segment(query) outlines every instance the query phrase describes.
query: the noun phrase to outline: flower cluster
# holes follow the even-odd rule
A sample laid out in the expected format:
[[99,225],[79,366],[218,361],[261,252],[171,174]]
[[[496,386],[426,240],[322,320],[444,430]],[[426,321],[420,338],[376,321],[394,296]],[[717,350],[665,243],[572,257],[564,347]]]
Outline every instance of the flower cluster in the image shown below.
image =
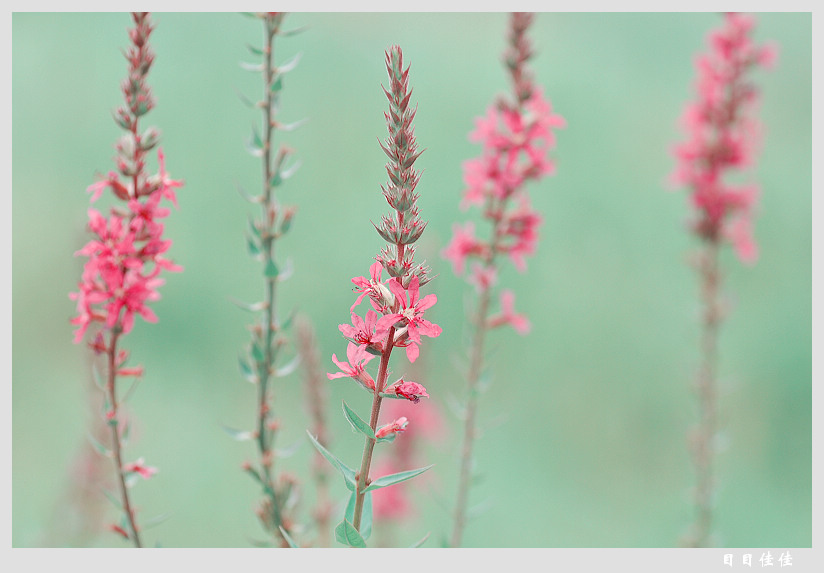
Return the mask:
[[[151,176],[146,172],[146,154],[158,144],[159,131],[151,126],[140,134],[137,121],[154,107],[154,100],[145,80],[155,57],[147,41],[152,29],[147,13],[134,13],[135,28],[130,30],[132,45],[126,55],[129,65],[129,74],[121,86],[126,104],[114,112],[116,123],[126,132],[115,145],[117,171],[110,171],[106,177],[88,187],[93,203],[108,189],[126,205],[111,208],[108,218],[93,208],[88,210],[89,228],[95,237],[75,254],[87,257],[77,292],[71,293],[70,298],[77,301],[77,315],[70,322],[76,326],[75,343],[80,342],[91,323],[100,321],[106,329],[126,334],[132,329],[136,313],[149,322],[156,322],[157,317],[146,304],[159,298],[157,289],[165,281],[159,277],[162,270],[179,271],[183,269],[163,256],[171,246],[171,241],[163,237],[164,226],[159,220],[169,215],[170,210],[161,206],[161,199],[167,199],[176,205],[175,189],[182,186],[182,182],[170,179],[165,169],[165,159],[161,148],[157,150],[159,172]],[[96,351],[106,350],[97,340]]]
[[476,237],[474,223],[456,224],[453,228],[453,237],[441,254],[452,263],[455,274],[461,275],[465,272],[467,259],[474,260],[468,279],[480,291],[486,291],[495,284],[497,272],[493,262],[498,254],[506,255],[520,272],[526,269],[525,257],[534,253],[538,237],[537,230],[543,219],[532,208],[524,187],[527,182],[537,180],[554,172],[554,164],[548,154],[555,144],[554,129],[565,126],[565,120],[553,112],[541,89],[533,84],[531,74],[524,65],[533,53],[525,32],[532,19],[532,14],[515,13],[511,19],[510,44],[504,57],[511,75],[515,94],[514,103],[501,98],[487,110],[486,116],[476,120],[476,128],[470,135],[470,139],[483,145],[481,155],[463,164],[465,188],[461,205],[464,210],[471,205],[481,206],[483,217],[492,227],[489,240]]
[[759,188],[753,184],[742,185],[727,183],[724,175],[752,165],[755,151],[759,141],[760,124],[752,113],[758,98],[757,88],[745,78],[754,66],[771,67],[776,60],[776,48],[771,45],[756,46],[750,37],[755,22],[751,16],[728,12],[722,28],[711,33],[709,37],[710,50],[696,59],[697,79],[695,100],[686,106],[681,120],[688,138],[675,147],[674,153],[678,162],[672,177],[675,183],[691,188],[691,201],[697,212],[692,228],[697,235],[705,240],[715,242],[725,239],[733,244],[740,259],[745,262],[754,262],[759,254],[751,232],[753,211]]
[[[415,243],[423,233],[427,223],[420,219],[416,189],[421,177],[413,165],[420,155],[412,124],[417,109],[409,106],[411,94],[408,83],[409,68],[404,69],[402,52],[399,46],[393,46],[385,54],[390,87],[383,90],[389,102],[389,111],[384,113],[389,135],[380,145],[389,160],[385,167],[390,181],[380,189],[392,210],[375,228],[387,244],[376,257],[369,270],[369,278],[362,276],[351,279],[358,297],[350,308],[351,324],[341,324],[338,329],[348,341],[346,363],[332,354],[332,359],[341,371],[327,374],[328,379],[351,378],[372,395],[372,405],[368,423],[343,402],[345,416],[353,428],[365,437],[364,448],[359,470],[350,468],[328,451],[313,437],[314,446],[342,473],[352,492],[343,520],[335,529],[337,540],[349,546],[365,547],[372,530],[371,500],[372,490],[386,488],[419,475],[432,466],[383,476],[374,480],[370,478],[373,451],[377,443],[390,442],[407,429],[409,417],[401,416],[378,428],[382,400],[387,398],[403,400],[416,404],[429,395],[424,385],[402,378],[389,383],[390,360],[393,349],[404,348],[409,362],[415,362],[419,356],[423,337],[439,337],[442,328],[425,318],[425,313],[438,301],[435,294],[420,296],[420,289],[429,282],[429,267],[415,262]],[[367,364],[376,357],[380,358],[377,373],[374,377],[366,371]],[[362,317],[356,310],[367,297],[371,307]],[[385,270],[389,277],[382,278]]]
[[[403,398],[416,402],[427,394],[422,385],[401,379],[389,386],[380,387],[363,368],[372,358],[390,352],[392,348],[403,347],[411,363],[417,359],[422,336],[435,337],[440,336],[441,328],[424,317],[424,312],[436,303],[437,297],[433,294],[420,297],[420,287],[429,281],[427,266],[414,263],[414,246],[427,224],[420,219],[415,189],[421,176],[413,167],[419,155],[412,122],[416,110],[409,108],[408,68],[403,70],[401,49],[395,47],[386,53],[386,65],[390,80],[390,89],[384,91],[390,103],[390,110],[384,113],[390,136],[380,145],[390,160],[385,166],[390,180],[381,190],[394,213],[383,216],[377,231],[388,243],[370,267],[369,278],[361,276],[352,279],[358,297],[350,309],[352,324],[341,324],[338,329],[350,341],[347,350],[348,363],[339,361],[335,354],[332,359],[342,371],[326,375],[331,379],[342,377],[354,378],[363,387],[384,397]],[[362,318],[354,310],[367,296],[372,307]],[[382,277],[384,269],[390,275],[385,281]]]

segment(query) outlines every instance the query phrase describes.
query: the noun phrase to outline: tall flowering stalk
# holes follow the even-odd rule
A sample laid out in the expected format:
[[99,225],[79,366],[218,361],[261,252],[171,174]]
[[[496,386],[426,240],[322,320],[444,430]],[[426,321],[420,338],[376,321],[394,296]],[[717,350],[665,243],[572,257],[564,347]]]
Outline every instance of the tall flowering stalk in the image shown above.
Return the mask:
[[281,205],[274,191],[300,167],[296,162],[287,167],[287,162],[294,151],[282,144],[275,152],[274,137],[276,130],[291,131],[297,124],[286,125],[277,121],[284,75],[297,65],[298,56],[279,66],[275,64],[275,37],[294,34],[280,29],[286,13],[279,12],[250,14],[264,23],[263,48],[250,47],[250,51],[263,59],[260,64],[242,64],[246,69],[263,75],[263,98],[254,106],[262,109],[262,127],[260,133],[255,129],[247,146],[249,153],[262,160],[262,192],[253,197],[241,190],[241,194],[252,203],[260,205],[260,219],[250,221],[247,242],[250,255],[261,261],[264,286],[262,302],[238,305],[260,315],[250,328],[252,337],[247,356],[240,358],[240,368],[245,378],[257,386],[257,399],[255,407],[255,429],[250,432],[229,431],[238,439],[253,439],[257,445],[258,461],[256,465],[244,463],[244,470],[261,486],[264,497],[256,511],[261,523],[277,544],[288,547],[291,543],[289,534],[293,526],[288,514],[294,497],[296,481],[286,473],[276,478],[274,464],[276,453],[274,446],[279,424],[273,413],[272,379],[290,374],[297,365],[297,359],[279,368],[276,364],[288,342],[283,332],[291,320],[281,322],[276,306],[277,284],[290,276],[287,270],[282,271],[276,262],[275,243],[290,229],[296,207]]
[[508,257],[519,272],[526,269],[525,257],[535,251],[541,216],[531,208],[525,185],[554,172],[554,165],[547,154],[555,144],[553,129],[565,126],[564,119],[553,113],[550,104],[536,85],[526,64],[534,53],[526,33],[534,18],[531,13],[512,13],[510,21],[508,45],[503,57],[513,86],[512,99],[500,98],[488,108],[486,117],[478,118],[469,139],[483,143],[481,156],[463,164],[465,188],[461,208],[478,205],[489,228],[487,238],[476,238],[474,223],[455,224],[453,238],[441,254],[450,261],[457,276],[465,275],[467,258],[473,261],[467,278],[475,287],[478,297],[475,313],[470,319],[475,329],[469,356],[467,379],[467,400],[464,418],[463,443],[460,455],[460,471],[454,521],[450,542],[451,547],[460,547],[465,527],[472,468],[472,453],[477,430],[477,408],[487,333],[494,328],[510,325],[520,334],[527,334],[531,326],[526,316],[515,311],[513,291],[505,290],[500,293],[498,313],[492,313],[492,296],[502,255]]
[[121,87],[126,102],[113,113],[116,123],[125,133],[116,144],[116,171],[110,171],[107,176],[88,187],[94,203],[108,188],[120,203],[110,209],[108,217],[94,209],[88,209],[89,227],[95,237],[75,254],[87,257],[77,292],[70,293],[70,298],[77,301],[77,316],[70,321],[77,326],[74,342],[80,343],[91,326],[94,334],[89,345],[95,354],[104,358],[106,375],[102,385],[105,395],[105,418],[111,432],[111,447],[95,442],[96,448],[113,459],[120,491],[119,505],[123,512],[121,522],[110,527],[137,547],[141,547],[140,533],[129,489],[136,478],[149,479],[157,470],[145,464],[143,458],[124,464],[122,450],[128,434],[128,425],[121,408],[122,398],[120,383],[123,378],[143,376],[143,366],[127,366],[129,352],[119,347],[122,337],[130,332],[137,314],[149,322],[157,322],[157,317],[147,304],[160,298],[157,288],[165,282],[160,276],[162,271],[182,271],[180,267],[164,257],[172,242],[163,236],[164,227],[160,220],[171,212],[160,204],[165,198],[177,206],[175,190],[183,185],[167,175],[162,149],[157,151],[159,173],[150,175],[145,162],[149,153],[159,142],[159,131],[153,127],[141,130],[140,121],[156,104],[145,79],[155,59],[148,41],[153,28],[148,13],[133,13],[134,27],[128,31],[131,45],[127,52],[128,74]]
[[697,261],[703,307],[702,362],[696,386],[700,415],[698,426],[691,432],[689,441],[697,479],[695,494],[695,520],[686,545],[703,547],[710,543],[714,484],[713,471],[714,440],[717,423],[716,405],[718,352],[717,345],[718,330],[724,315],[720,298],[719,251],[724,243],[731,243],[742,262],[751,264],[756,261],[758,253],[752,234],[752,217],[759,188],[754,184],[734,184],[727,180],[731,174],[752,166],[760,137],[760,125],[754,114],[759,92],[746,75],[757,66],[770,67],[777,57],[773,46],[756,46],[749,36],[755,23],[751,16],[729,13],[724,16],[724,25],[709,35],[709,51],[696,59],[696,99],[686,106],[682,120],[688,138],[674,148],[678,163],[672,177],[675,182],[689,189],[691,202],[695,210],[690,230],[701,240],[702,249]]
[[[352,324],[340,325],[339,330],[348,340],[346,361],[339,360],[335,354],[331,358],[341,371],[327,374],[329,379],[350,378],[373,397],[369,420],[365,421],[344,402],[344,415],[353,428],[366,437],[359,470],[352,469],[332,454],[309,434],[315,446],[342,475],[351,493],[344,518],[336,528],[336,540],[349,546],[364,547],[372,528],[371,492],[412,478],[432,467],[404,471],[373,479],[369,476],[375,444],[393,441],[397,433],[404,430],[406,421],[399,419],[379,427],[378,423],[382,401],[386,399],[405,399],[415,403],[429,396],[422,384],[400,378],[390,383],[390,358],[394,349],[403,347],[410,363],[418,358],[422,336],[438,337],[442,329],[425,318],[423,314],[437,302],[436,294],[420,297],[420,288],[429,282],[429,267],[414,262],[415,244],[427,224],[421,221],[416,203],[419,196],[415,190],[420,178],[413,165],[419,154],[412,124],[416,111],[409,106],[411,91],[408,86],[409,67],[404,70],[401,47],[393,45],[385,54],[390,87],[383,90],[389,101],[389,111],[384,113],[390,136],[380,145],[390,160],[386,165],[389,181],[382,191],[393,212],[383,217],[376,230],[387,243],[369,269],[369,277],[352,278],[359,295],[350,309]],[[377,356],[379,360],[377,375],[374,379],[366,370],[367,364]],[[355,313],[355,308],[367,298],[371,307],[363,317]],[[390,277],[383,278],[384,269]]]

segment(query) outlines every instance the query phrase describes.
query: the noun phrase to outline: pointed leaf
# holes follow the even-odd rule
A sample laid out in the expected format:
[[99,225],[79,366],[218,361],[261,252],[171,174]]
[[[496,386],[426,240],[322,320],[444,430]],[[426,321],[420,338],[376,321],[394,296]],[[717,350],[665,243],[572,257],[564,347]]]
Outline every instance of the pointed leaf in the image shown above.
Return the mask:
[[307,430],[307,434],[315,447],[342,475],[347,486],[350,491],[354,491],[356,482],[354,470],[350,468],[320,444],[314,436]]
[[160,514],[146,521],[141,524],[141,529],[147,529],[158,525],[168,520],[172,516],[169,514]]
[[283,83],[282,76],[278,73],[275,78],[270,87],[270,92],[275,93],[280,92],[283,88]]
[[252,237],[247,236],[247,249],[250,255],[254,257],[258,256],[261,252],[260,248]]
[[247,201],[254,204],[261,203],[263,198],[260,196],[253,196],[246,192],[244,188],[238,184],[236,184],[236,188],[238,192],[241,196],[243,198]]
[[279,124],[277,128],[283,131],[290,132],[295,130],[302,125],[309,121],[305,118],[288,124]]
[[255,438],[254,432],[235,429],[221,424],[222,429],[235,440],[240,441],[254,440]]
[[284,366],[276,370],[275,375],[277,377],[283,377],[287,376],[296,370],[301,361],[300,359],[300,355],[298,354],[288,363]]
[[343,401],[343,410],[346,418],[354,430],[361,433],[371,440],[375,440],[376,438],[375,434],[369,424],[364,421]]
[[257,375],[253,371],[246,360],[239,356],[239,364],[242,374],[245,379],[251,383],[258,383]]
[[241,91],[236,88],[235,90],[236,94],[242,103],[246,106],[250,108],[254,108],[258,105],[246,96]]
[[275,448],[275,455],[281,459],[290,457],[299,450],[301,444],[300,442],[296,442],[284,448]]
[[240,67],[247,71],[256,72],[261,72],[264,68],[263,63],[256,63],[258,64],[246,62],[239,62]]
[[112,504],[119,510],[123,511],[122,502],[110,492],[106,489],[102,489],[103,493]]
[[363,490],[365,492],[390,486],[413,478],[421,474],[431,468],[434,464],[421,468],[392,474],[373,480],[371,484]]
[[252,358],[258,363],[263,363],[265,359],[262,348],[256,341],[252,343],[251,352]]
[[87,434],[87,438],[96,451],[101,454],[107,457],[111,457],[111,451],[105,446],[96,439],[90,434]]
[[365,541],[361,535],[349,521],[344,520],[336,527],[335,532],[337,541],[345,545],[352,547],[365,548],[366,546]]
[[285,73],[290,71],[295,68],[301,57],[302,53],[297,53],[293,58],[286,63],[280,66],[278,66],[277,71],[279,73]]
[[430,535],[429,531],[424,537],[414,544],[409,547],[411,548],[418,548],[422,546],[430,536]]
[[289,279],[292,275],[294,271],[294,266],[291,258],[287,258],[286,262],[283,268],[278,276],[278,282],[284,282]]
[[242,309],[251,312],[256,312],[262,310],[266,308],[266,303],[263,301],[255,303],[245,303],[236,299],[232,297],[229,297],[230,302]]
[[286,169],[280,170],[280,177],[282,181],[289,180],[287,179],[291,178],[301,165],[301,160],[296,160],[293,165]]
[[293,548],[299,548],[299,546],[291,537],[287,532],[282,526],[279,526],[279,529],[282,535],[287,542],[290,547]]
[[262,56],[264,53],[262,49],[258,48],[257,47],[247,43],[247,47],[251,53],[255,55]]
[[300,26],[300,27],[289,30],[278,32],[278,35],[284,37],[295,35],[302,32],[307,29],[307,26]]
[[272,259],[268,259],[266,265],[264,272],[264,275],[268,278],[272,279],[277,278],[279,272],[278,268]]
[[369,539],[372,531],[373,512],[372,503],[372,493],[368,491],[365,495],[361,523],[360,531],[363,538],[365,540]]

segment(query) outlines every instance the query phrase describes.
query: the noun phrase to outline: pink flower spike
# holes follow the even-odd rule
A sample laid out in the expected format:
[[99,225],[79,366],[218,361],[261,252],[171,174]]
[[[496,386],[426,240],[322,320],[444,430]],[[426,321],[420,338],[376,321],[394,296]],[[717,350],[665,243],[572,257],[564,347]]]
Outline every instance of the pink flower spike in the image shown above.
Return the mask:
[[136,473],[144,479],[148,480],[155,474],[158,472],[157,468],[148,466],[145,465],[144,458],[140,457],[137,461],[127,464],[123,468],[124,472],[131,472]]
[[384,438],[391,434],[396,434],[405,431],[408,421],[406,417],[401,417],[388,424],[383,426],[376,431],[376,438]]
[[477,240],[474,235],[474,223],[468,222],[462,226],[458,224],[453,225],[453,236],[451,241],[441,252],[442,257],[452,262],[453,270],[456,275],[461,275],[464,271],[466,257],[473,255],[482,255],[484,252],[485,245]]
[[344,377],[350,377],[356,380],[363,386],[371,391],[375,391],[375,384],[373,379],[364,370],[365,365],[376,356],[368,353],[365,346],[360,346],[351,342],[347,346],[347,357],[349,362],[343,362],[338,360],[334,353],[332,357],[333,362],[341,369],[341,372],[335,373],[326,373],[329,380]]

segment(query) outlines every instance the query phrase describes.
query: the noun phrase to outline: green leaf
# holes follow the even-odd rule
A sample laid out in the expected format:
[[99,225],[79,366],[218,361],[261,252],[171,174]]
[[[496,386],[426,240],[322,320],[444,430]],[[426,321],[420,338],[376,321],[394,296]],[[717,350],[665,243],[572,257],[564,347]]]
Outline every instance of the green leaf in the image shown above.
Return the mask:
[[105,446],[96,439],[90,434],[87,434],[87,438],[96,451],[101,454],[107,457],[111,457],[111,451]]
[[252,155],[256,157],[262,157],[263,153],[263,143],[256,129],[253,127],[252,135],[246,143],[246,147],[248,152]]
[[119,510],[123,511],[123,509],[121,501],[115,497],[112,493],[105,489],[102,489],[103,493],[112,504]]
[[300,355],[298,354],[288,363],[282,367],[277,368],[274,375],[277,377],[283,377],[287,376],[296,370],[300,363]]
[[156,526],[168,520],[172,516],[169,514],[160,514],[146,521],[141,524],[141,529],[148,529]]
[[290,132],[295,130],[302,125],[308,121],[308,119],[303,119],[287,124],[280,124],[278,127],[279,130]]
[[299,547],[296,543],[282,526],[279,526],[280,532],[291,548],[299,548]]
[[264,67],[263,63],[259,63],[255,64],[241,61],[239,63],[240,67],[245,70],[255,72],[259,72],[263,71]]
[[418,548],[422,546],[430,536],[430,535],[429,531],[424,537],[414,544],[409,547],[411,548]]
[[361,535],[349,521],[344,520],[335,528],[336,539],[338,542],[351,547],[365,548],[366,544],[365,541]]
[[239,356],[239,364],[242,374],[245,379],[251,383],[258,383],[257,375],[253,371],[246,360]]
[[262,349],[256,341],[252,343],[251,353],[253,358],[256,362],[260,363],[264,362],[265,358]]
[[246,107],[253,108],[257,106],[257,104],[251,100],[244,94],[239,90],[235,89],[236,94],[240,100]]
[[227,426],[221,425],[222,429],[234,439],[238,441],[244,441],[251,440],[255,439],[254,433],[250,431],[239,430]]
[[279,271],[277,266],[272,259],[268,259],[266,265],[264,272],[264,275],[268,278],[273,279],[278,277]]
[[232,297],[229,297],[230,302],[242,309],[251,312],[256,312],[262,310],[266,308],[266,303],[262,301],[255,303],[245,303],[236,299]]
[[[372,530],[372,519],[373,515],[372,504],[372,495],[370,491],[365,495],[364,504],[362,511],[361,526],[361,532],[362,536],[365,540],[370,537]],[[354,513],[356,502],[356,496],[355,492],[352,492],[348,501],[345,513],[345,520],[354,523]]]
[[349,422],[353,429],[361,433],[371,440],[375,440],[376,438],[375,433],[370,426],[370,425],[365,422],[343,401],[343,410],[346,418]]
[[342,475],[349,491],[354,491],[356,485],[355,474],[354,470],[350,468],[320,444],[314,436],[307,430],[307,434],[315,447]]
[[278,33],[279,36],[286,37],[298,34],[302,32],[307,29],[307,26],[300,26],[300,27],[285,31],[279,32]]
[[276,93],[282,90],[283,86],[282,76],[278,73],[275,78],[270,87],[270,90],[272,93]]
[[293,58],[286,63],[280,66],[278,66],[277,70],[278,74],[286,73],[294,69],[299,61],[301,57],[302,53],[297,53]]
[[260,56],[262,56],[264,52],[263,51],[262,49],[256,47],[251,45],[252,44],[247,44],[247,47],[251,53]]
[[247,248],[250,255],[254,256],[258,256],[261,252],[260,248],[252,237],[247,237]]
[[[254,204],[262,202],[262,197],[258,195],[259,196],[253,196],[246,192],[244,188],[238,184],[236,184],[236,189],[241,196],[243,198],[247,201]],[[256,234],[259,236],[259,229]],[[254,224],[249,226],[254,228]]]
[[365,492],[390,486],[413,478],[421,474],[431,468],[434,464],[422,468],[396,473],[381,477],[373,481],[368,487],[363,490]]

